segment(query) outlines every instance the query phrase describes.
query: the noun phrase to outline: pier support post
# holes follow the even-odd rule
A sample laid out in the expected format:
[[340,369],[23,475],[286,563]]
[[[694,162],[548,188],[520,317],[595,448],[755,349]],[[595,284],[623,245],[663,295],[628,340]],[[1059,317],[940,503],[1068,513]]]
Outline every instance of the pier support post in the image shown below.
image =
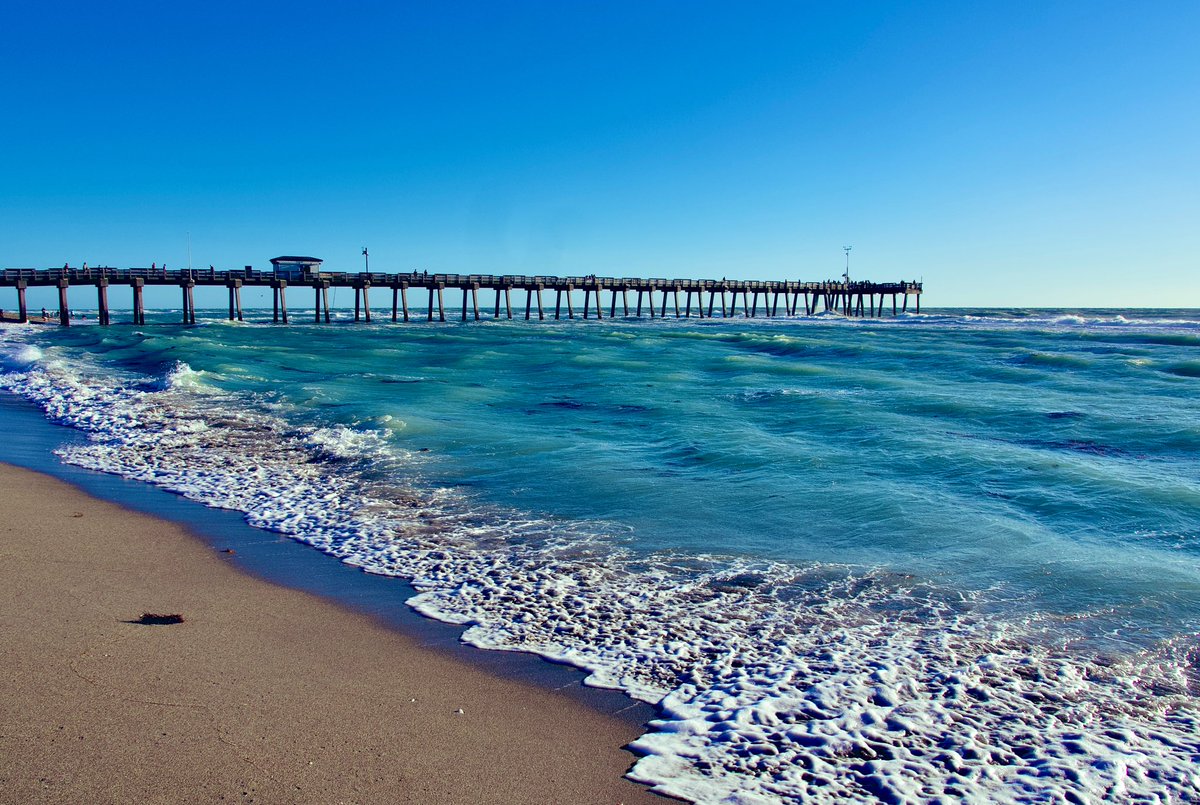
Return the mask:
[[[280,303],[279,294],[279,287],[273,280],[271,284],[272,294],[273,316],[272,323],[278,323],[279,321]],[[357,318],[357,295],[356,297],[356,320]]]
[[435,290],[433,286],[429,286],[428,291],[427,319],[430,323],[433,321],[434,309],[434,298]]
[[599,284],[597,283],[594,289],[596,313],[596,318],[599,320],[603,318],[602,312],[601,291]]
[[892,310],[892,314],[894,318],[897,314],[896,293],[891,294]]
[[242,280],[236,279],[227,281],[227,285],[229,292],[229,320],[243,321],[243,314],[240,296],[240,291],[242,284]]
[[759,290],[755,290],[753,294],[753,301],[751,309],[750,317],[756,317],[759,294]]
[[499,286],[495,290],[495,298],[493,319],[499,319],[500,315],[500,309],[502,290]]
[[640,318],[642,314],[643,295],[644,291],[639,288],[637,292],[636,317]]
[[437,285],[437,296],[439,319],[440,322],[445,322],[444,291],[445,287],[444,283],[439,282]]
[[400,292],[402,308],[403,321],[407,323],[409,320],[409,310],[407,300],[407,295],[408,283],[403,281],[400,285]]
[[686,292],[685,307],[685,317],[690,318],[691,309],[692,303],[692,295],[693,291],[689,288]]
[[477,283],[472,285],[471,294],[472,298],[474,319],[478,322],[480,319],[480,314],[478,300],[478,292],[479,286]]
[[143,300],[144,278],[134,278],[131,282],[131,288],[133,292],[133,323],[136,325],[145,325],[144,312],[144,298]]
[[284,280],[276,280],[273,284],[277,287],[280,311],[283,324],[288,324],[288,315],[286,301],[286,292],[287,282]]
[[[533,294],[533,288],[526,288],[527,292],[527,297],[525,311],[525,319],[526,321],[530,320]],[[496,294],[499,295],[499,290]]]
[[610,319],[615,318],[615,311],[617,300],[617,296],[616,289],[610,289],[611,296],[610,303]]
[[680,287],[676,284],[673,288],[673,296],[675,316],[677,319],[681,317],[680,301],[679,299]]
[[585,321],[588,317],[589,307],[590,292],[591,293],[590,289],[585,286],[585,291],[583,311],[583,318]]
[[666,289],[662,289],[662,299],[660,313],[660,318],[665,318],[667,302],[668,302],[668,293]]
[[536,288],[536,296],[539,316],[539,320],[544,320],[544,316],[542,298],[542,292],[544,285],[539,283]]
[[[715,302],[715,290],[710,288],[710,297],[708,307],[708,317],[711,319],[713,316],[713,309]],[[701,297],[701,305],[703,303]]]
[[574,289],[572,284],[568,284],[566,290],[566,295],[568,314],[569,319],[573,319],[573,305],[571,295]]
[[467,321],[468,288],[463,285],[462,292],[462,300],[461,321]]
[[505,307],[507,319],[512,320],[513,317],[511,303],[511,285],[505,285],[504,287]]
[[393,293],[392,314],[391,318],[393,322],[398,321],[399,315],[399,286],[394,284],[392,287]]
[[915,299],[915,313],[920,315],[920,305],[921,297],[918,292]]
[[629,318],[629,310],[628,285],[622,287],[623,313],[625,318]]
[[28,323],[28,318],[27,297],[26,293],[27,283],[21,279],[16,285],[18,296],[18,321],[21,323]]
[[68,299],[67,293],[68,283],[67,279],[61,279],[57,282],[59,301],[59,317],[61,326],[70,326]]
[[98,298],[98,323],[102,326],[108,326],[110,323],[110,313],[108,303],[107,292],[109,283],[107,278],[99,278],[96,283]]
[[195,324],[194,295],[194,282],[190,280],[180,283],[182,295],[182,319],[184,324]]

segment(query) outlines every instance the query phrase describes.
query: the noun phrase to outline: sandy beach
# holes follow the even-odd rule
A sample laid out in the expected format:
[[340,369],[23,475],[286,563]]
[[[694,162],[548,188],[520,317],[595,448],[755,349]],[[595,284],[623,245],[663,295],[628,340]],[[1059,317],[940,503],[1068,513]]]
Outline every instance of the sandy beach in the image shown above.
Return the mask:
[[[390,629],[321,599],[246,576],[214,550],[173,523],[126,511],[47,476],[0,464],[4,500],[0,568],[0,641],[5,691],[0,700],[0,803],[76,802],[567,803],[665,802],[621,776],[635,758],[620,747],[637,736],[637,728],[551,692],[467,666]],[[154,626],[135,623],[145,612],[182,614],[184,623]]]

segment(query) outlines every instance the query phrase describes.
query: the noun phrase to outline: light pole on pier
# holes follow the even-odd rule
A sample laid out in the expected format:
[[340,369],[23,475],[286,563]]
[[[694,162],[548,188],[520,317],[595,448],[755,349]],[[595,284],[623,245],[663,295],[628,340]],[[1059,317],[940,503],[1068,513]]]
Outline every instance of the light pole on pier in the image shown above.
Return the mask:
[[845,271],[843,277],[848,285],[850,281],[849,268],[849,263],[850,253],[853,247],[851,246],[845,246],[843,247],[846,257],[846,262]]
[[364,256],[365,272],[369,274],[369,255],[368,248],[364,246],[362,249],[362,255]]

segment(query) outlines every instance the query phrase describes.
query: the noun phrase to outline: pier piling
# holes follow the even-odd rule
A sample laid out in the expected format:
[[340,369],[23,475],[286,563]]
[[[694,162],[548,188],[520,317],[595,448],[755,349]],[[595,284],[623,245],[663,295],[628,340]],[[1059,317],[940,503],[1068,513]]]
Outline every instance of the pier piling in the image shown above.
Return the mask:
[[110,314],[107,297],[108,279],[101,277],[96,281],[98,305],[98,323],[102,326],[108,326],[110,323]]
[[229,299],[229,320],[243,321],[243,318],[240,295],[240,291],[242,280],[229,280],[227,284]]
[[131,282],[131,289],[133,293],[133,323],[136,325],[145,325],[143,292],[144,284],[144,278],[136,277]]
[[19,323],[27,323],[28,319],[27,298],[26,294],[27,284],[24,280],[19,280],[16,285],[18,293],[18,319]]
[[68,280],[62,278],[58,283],[59,309],[60,326],[70,326],[70,318],[67,289],[68,289]]
[[[286,300],[286,292],[287,282],[284,280],[276,280],[275,285],[276,291],[278,295],[280,316],[283,324],[288,324],[288,316]],[[369,311],[368,313],[368,322],[369,320]]]

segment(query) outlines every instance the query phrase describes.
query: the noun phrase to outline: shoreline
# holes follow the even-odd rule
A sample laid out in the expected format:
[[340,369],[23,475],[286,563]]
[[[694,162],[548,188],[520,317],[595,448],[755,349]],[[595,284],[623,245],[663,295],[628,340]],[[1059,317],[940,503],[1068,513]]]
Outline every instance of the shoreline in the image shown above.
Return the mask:
[[[666,802],[623,776],[635,757],[621,748],[642,732],[627,719],[603,714],[564,694],[465,663],[369,616],[247,573],[182,526],[101,500],[55,477],[0,463],[5,498],[2,654],[11,659],[9,694],[2,705],[0,802],[115,801],[177,801],[182,793],[191,798],[302,802],[493,802],[498,790],[508,802]],[[183,614],[184,623],[162,627],[133,624],[145,612]]]

